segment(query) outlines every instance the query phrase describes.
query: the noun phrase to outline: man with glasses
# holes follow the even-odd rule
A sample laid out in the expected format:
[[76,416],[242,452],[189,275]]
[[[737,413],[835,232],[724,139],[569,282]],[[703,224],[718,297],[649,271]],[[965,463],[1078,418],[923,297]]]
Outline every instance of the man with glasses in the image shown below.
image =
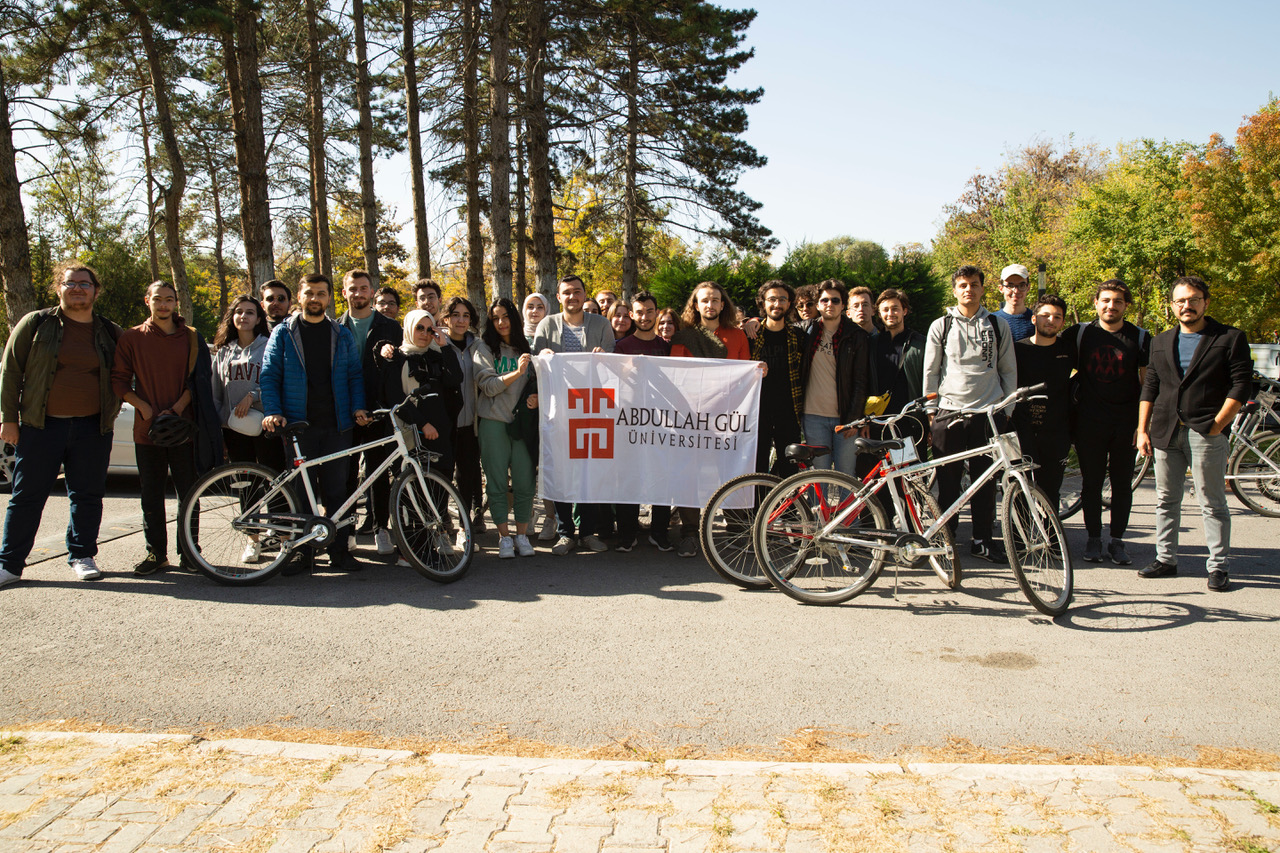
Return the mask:
[[1115,566],[1132,564],[1124,542],[1132,506],[1131,484],[1136,461],[1135,438],[1143,375],[1149,360],[1151,339],[1146,331],[1123,319],[1131,300],[1128,286],[1117,278],[1100,283],[1093,298],[1098,320],[1069,327],[1061,337],[1070,350],[1076,372],[1072,386],[1073,437],[1081,474],[1082,512],[1088,536],[1083,558],[1087,562],[1102,562],[1102,491],[1108,475],[1111,485],[1110,528],[1106,552]]
[[1073,365],[1071,350],[1060,337],[1065,318],[1066,304],[1060,297],[1048,293],[1032,307],[1035,334],[1014,345],[1019,388],[1045,384],[1044,399],[1025,400],[1018,405],[1014,414],[1014,421],[1023,454],[1033,459],[1039,466],[1034,472],[1034,480],[1054,506],[1058,505],[1066,458],[1070,452],[1069,407],[1069,386]]
[[434,281],[428,278],[423,278],[416,282],[413,290],[417,308],[428,312],[435,319],[440,311],[442,296],[440,286]]
[[269,328],[272,330],[289,317],[291,309],[292,293],[289,287],[279,280],[272,279],[263,284],[260,290],[260,296],[267,316]]
[[847,290],[843,282],[831,278],[817,285],[819,319],[810,322],[806,330],[801,376],[804,393],[803,428],[806,442],[832,448],[832,454],[815,459],[815,468],[833,468],[853,476],[857,457],[853,434],[835,435],[834,427],[863,417],[870,386],[870,336],[844,314]]
[[1157,559],[1137,573],[1144,578],[1175,577],[1182,503],[1188,466],[1200,506],[1207,549],[1208,590],[1218,592],[1229,589],[1228,559],[1230,539],[1230,514],[1226,499],[1225,480],[1231,422],[1251,393],[1252,359],[1244,333],[1206,315],[1210,300],[1209,286],[1197,276],[1184,276],[1174,280],[1170,301],[1179,325],[1154,337],[1139,406],[1136,443],[1139,453],[1155,456],[1157,543]]
[[810,321],[818,318],[818,307],[817,303],[818,297],[815,285],[805,285],[796,289],[794,303],[795,314],[798,319],[797,325],[803,327]]
[[395,289],[388,286],[384,286],[378,289],[374,303],[375,310],[389,319],[398,322],[400,310],[400,294]]
[[32,548],[46,502],[62,467],[71,510],[66,539],[69,566],[79,580],[98,580],[102,575],[95,561],[114,423],[122,403],[112,390],[110,375],[120,328],[92,310],[100,289],[95,270],[69,261],[54,270],[52,290],[58,301],[57,306],[25,315],[13,329],[5,346],[0,377],[0,440],[15,446],[12,491],[6,512],[0,555],[0,587],[19,581]]
[[1029,269],[1021,264],[1012,264],[1002,269],[1000,290],[1004,300],[1002,308],[993,313],[1005,321],[1010,329],[1013,341],[1017,342],[1031,336],[1035,331],[1032,316],[1032,311],[1027,305],[1027,298],[1029,290]]

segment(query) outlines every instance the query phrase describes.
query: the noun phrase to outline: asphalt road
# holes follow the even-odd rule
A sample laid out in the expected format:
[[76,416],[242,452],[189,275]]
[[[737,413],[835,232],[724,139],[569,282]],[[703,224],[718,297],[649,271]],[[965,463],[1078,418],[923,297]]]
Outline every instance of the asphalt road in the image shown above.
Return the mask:
[[[1052,622],[1025,602],[1008,568],[966,560],[962,590],[946,592],[930,573],[885,574],[869,592],[842,607],[805,607],[775,592],[746,592],[720,581],[701,559],[681,559],[644,545],[634,552],[497,561],[492,533],[465,579],[444,587],[381,561],[369,545],[357,555],[370,566],[359,574],[279,577],[253,588],[227,589],[199,576],[171,573],[144,579],[129,574],[143,549],[133,480],[112,478],[100,556],[104,580],[78,583],[58,553],[66,518],[66,497],[50,500],[27,581],[0,591],[0,621],[9,637],[1,656],[0,726],[68,717],[147,729],[274,724],[470,740],[494,729],[561,744],[589,746],[625,737],[656,745],[773,746],[806,726],[846,733],[830,742],[875,754],[961,737],[994,750],[1025,743],[1067,751],[1100,746],[1124,752],[1191,755],[1198,744],[1280,751],[1280,632],[1280,564],[1276,550],[1278,521],[1253,516],[1234,503],[1233,590],[1222,595],[1206,591],[1199,513],[1188,496],[1180,578],[1142,581],[1132,569],[1078,563],[1073,610]],[[1137,494],[1130,550],[1139,565],[1154,556],[1151,480]],[[1066,525],[1078,553],[1085,536],[1078,515]],[[967,522],[958,539],[967,553]]]

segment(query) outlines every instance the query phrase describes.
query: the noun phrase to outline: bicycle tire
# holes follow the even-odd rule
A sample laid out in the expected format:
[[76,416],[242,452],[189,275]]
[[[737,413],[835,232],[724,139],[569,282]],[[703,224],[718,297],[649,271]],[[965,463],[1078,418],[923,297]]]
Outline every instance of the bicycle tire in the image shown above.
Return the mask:
[[[247,586],[263,582],[278,573],[292,553],[275,535],[260,533],[261,555],[258,562],[248,563],[241,560],[252,537],[248,531],[235,529],[232,525],[236,519],[254,506],[268,490],[277,474],[265,466],[253,463],[235,463],[214,468],[197,480],[180,506],[177,529],[183,550],[202,574],[221,584],[232,586]],[[292,491],[286,486],[276,494],[262,511],[272,513],[297,513],[297,501]]]
[[[931,547],[946,547],[947,553],[943,555],[930,555],[928,562],[933,571],[948,588],[954,590],[960,586],[961,568],[954,542],[954,537],[948,525],[943,524],[929,541]],[[909,496],[906,505],[910,524],[918,534],[923,535],[943,513],[935,497],[917,481],[903,478]]]
[[1276,475],[1273,464],[1280,465],[1280,433],[1269,431],[1260,434],[1255,441],[1256,449],[1245,444],[1239,444],[1228,461],[1228,485],[1235,496],[1250,510],[1267,517],[1280,517],[1280,475]]
[[[470,519],[454,486],[434,471],[424,471],[428,485],[425,493],[413,466],[407,464],[393,483],[389,504],[392,530],[401,555],[423,576],[438,583],[449,583],[460,579],[469,568],[473,551],[473,543]],[[428,494],[433,489],[437,490],[435,496]],[[444,508],[438,506],[443,498]]]
[[[768,589],[771,585],[756,557],[753,528],[756,511],[769,491],[781,481],[781,477],[766,473],[750,473],[730,479],[713,494],[702,514],[700,531],[703,554],[714,571],[722,578],[746,589]],[[748,508],[729,507],[735,497],[746,497],[750,504]],[[749,497],[742,495],[744,489]]]
[[[1001,518],[1007,559],[1025,596],[1038,611],[1049,616],[1059,616],[1067,610],[1073,590],[1073,572],[1071,556],[1061,523],[1048,498],[1038,487],[1028,481],[1025,491],[1017,480],[1011,479],[1006,486],[1001,508]],[[1042,540],[1036,520],[1040,520],[1047,535]]]
[[[875,581],[884,563],[885,548],[871,548],[832,542],[814,542],[824,515],[829,519],[849,491],[858,491],[862,485],[858,480],[837,471],[821,469],[801,472],[783,480],[766,497],[757,515],[754,531],[757,557],[769,581],[783,593],[803,603],[831,605],[847,601],[869,588]],[[887,526],[883,510],[875,500],[862,503],[861,511],[839,530],[853,533],[884,533]],[[819,490],[826,509],[815,515]]]

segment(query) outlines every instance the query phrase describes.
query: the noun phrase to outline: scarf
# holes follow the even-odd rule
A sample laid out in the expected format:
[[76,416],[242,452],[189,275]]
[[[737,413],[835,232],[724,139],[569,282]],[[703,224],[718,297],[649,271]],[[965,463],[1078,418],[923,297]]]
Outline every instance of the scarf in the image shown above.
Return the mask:
[[432,316],[427,311],[420,309],[412,309],[405,317],[403,323],[404,341],[400,347],[401,351],[407,355],[422,353],[432,349],[439,350],[437,342],[433,339],[430,345],[426,347],[418,346],[412,343],[416,326],[423,318]]
[[[525,299],[522,308],[522,317],[526,314],[530,301],[536,299],[542,302],[544,309],[544,316],[551,313],[550,305],[544,296],[540,293],[535,292],[529,294]],[[536,324],[525,320],[524,325],[524,333],[527,337],[532,338],[536,331]]]

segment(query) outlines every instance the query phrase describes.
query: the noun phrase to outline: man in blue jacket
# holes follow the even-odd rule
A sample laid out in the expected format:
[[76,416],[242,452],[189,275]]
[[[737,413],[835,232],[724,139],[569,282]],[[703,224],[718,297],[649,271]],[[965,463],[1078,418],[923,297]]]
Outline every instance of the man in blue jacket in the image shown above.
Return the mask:
[[[300,279],[298,301],[301,309],[279,325],[272,333],[265,352],[261,376],[261,395],[264,414],[263,428],[272,431],[292,421],[306,420],[308,427],[297,439],[304,458],[315,458],[350,449],[354,424],[368,425],[361,359],[351,333],[325,315],[331,299],[332,282],[323,274],[311,274]],[[347,497],[346,482],[349,462],[345,455],[319,467],[319,491],[326,514],[335,511]],[[351,559],[347,546],[348,529],[343,528],[329,547],[330,569],[357,570],[362,567]],[[298,570],[309,570],[312,554],[304,552]]]

